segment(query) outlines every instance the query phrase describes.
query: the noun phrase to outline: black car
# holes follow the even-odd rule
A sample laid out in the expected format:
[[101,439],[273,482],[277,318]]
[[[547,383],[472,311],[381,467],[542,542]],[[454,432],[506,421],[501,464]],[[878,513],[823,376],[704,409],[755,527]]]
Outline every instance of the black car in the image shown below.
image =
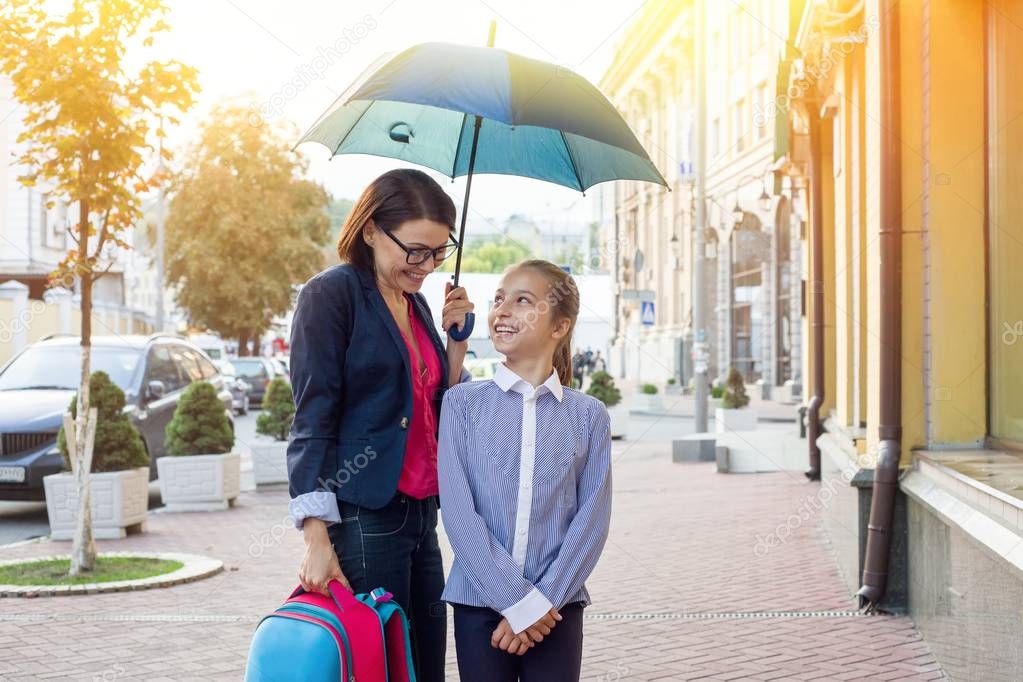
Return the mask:
[[[9,361],[0,372],[0,500],[44,500],[43,477],[63,470],[62,458],[57,448],[56,437],[72,397],[78,387],[81,368],[81,348],[79,337],[67,335],[46,338],[26,348]],[[219,370],[198,347],[179,337],[163,334],[148,336],[92,336],[91,371],[105,371],[126,395],[125,411],[141,435],[151,459],[151,479],[156,478],[156,458],[165,454],[165,427],[172,417],[182,392],[192,382],[205,380],[217,387],[233,430],[232,397]]]
[[246,381],[251,387],[249,395],[250,404],[254,406],[261,406],[269,383],[275,377],[280,376],[287,380],[287,375],[284,371],[273,359],[265,357],[242,357],[229,360],[234,367],[238,377]]

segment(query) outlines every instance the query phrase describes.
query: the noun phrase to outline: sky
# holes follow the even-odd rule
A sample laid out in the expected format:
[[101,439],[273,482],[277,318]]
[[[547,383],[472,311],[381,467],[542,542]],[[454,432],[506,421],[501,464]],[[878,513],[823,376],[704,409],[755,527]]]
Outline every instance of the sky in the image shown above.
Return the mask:
[[[198,124],[215,103],[226,98],[251,97],[262,109],[265,119],[291,123],[303,133],[354,79],[381,54],[432,40],[485,46],[490,20],[497,20],[495,46],[527,56],[560,64],[597,83],[612,59],[616,41],[644,4],[642,0],[587,2],[576,0],[331,0],[169,0],[171,32],[159,35],[157,51],[162,56],[172,56],[198,68],[202,90],[198,104],[171,139],[173,143],[193,138]],[[496,176],[476,176],[473,181],[470,220],[487,219],[500,223],[513,212],[557,222],[590,220],[588,199],[570,189],[534,180]],[[311,160],[310,175],[336,196],[354,199],[374,177],[402,163],[363,155],[342,155],[328,161],[328,150],[312,142],[298,148]],[[442,183],[461,210],[465,178]]]

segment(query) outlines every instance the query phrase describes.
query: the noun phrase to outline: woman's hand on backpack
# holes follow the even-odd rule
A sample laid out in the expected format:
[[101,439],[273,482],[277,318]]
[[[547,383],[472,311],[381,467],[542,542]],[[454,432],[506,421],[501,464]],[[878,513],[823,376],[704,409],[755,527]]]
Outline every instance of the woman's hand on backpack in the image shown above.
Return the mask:
[[323,520],[309,517],[303,521],[303,532],[306,548],[299,572],[300,583],[307,592],[316,592],[329,597],[328,583],[333,579],[338,580],[347,590],[352,591],[350,584],[341,571],[338,559],[326,530],[326,524]]

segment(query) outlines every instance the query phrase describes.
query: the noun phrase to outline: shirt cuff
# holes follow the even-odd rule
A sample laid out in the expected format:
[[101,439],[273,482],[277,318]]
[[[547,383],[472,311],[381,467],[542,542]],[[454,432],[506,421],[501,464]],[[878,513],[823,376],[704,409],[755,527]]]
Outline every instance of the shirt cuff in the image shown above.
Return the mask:
[[515,634],[520,633],[535,623],[554,606],[535,586],[525,597],[515,604],[500,612],[506,618]]
[[302,494],[290,500],[289,505],[289,514],[297,529],[302,530],[304,519],[309,517],[322,519],[329,525],[333,523],[339,523],[341,519],[336,496],[333,492],[320,490]]

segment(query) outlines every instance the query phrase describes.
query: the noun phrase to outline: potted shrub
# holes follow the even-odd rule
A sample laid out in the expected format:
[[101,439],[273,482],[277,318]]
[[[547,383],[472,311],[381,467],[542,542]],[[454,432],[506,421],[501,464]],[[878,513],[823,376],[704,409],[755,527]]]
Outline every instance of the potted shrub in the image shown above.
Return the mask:
[[609,411],[612,438],[622,438],[625,434],[628,417],[628,413],[620,407],[621,399],[621,394],[610,374],[603,370],[594,372],[591,376],[591,383],[586,393],[602,401]]
[[746,393],[743,377],[736,368],[732,367],[728,375],[721,400],[721,406],[715,410],[715,429],[717,433],[723,433],[735,431],[748,431],[755,430],[757,425],[757,416],[755,412],[747,407],[750,398]]
[[666,382],[665,393],[667,395],[682,395],[682,388],[675,377],[669,377]]
[[288,482],[287,457],[287,440],[295,413],[295,406],[290,385],[281,376],[272,380],[267,388],[263,403],[263,411],[257,418],[256,433],[268,439],[259,439],[251,445],[254,479],[256,484],[283,483]]
[[639,391],[634,397],[632,406],[634,410],[646,412],[660,412],[663,408],[661,397],[658,393],[658,388],[655,384],[646,383],[641,386]]
[[223,404],[214,387],[209,382],[199,381],[193,383],[183,392],[172,419],[166,428],[166,456],[157,459],[158,472],[161,495],[167,511],[206,511],[226,509],[237,498],[240,488],[240,455],[233,451],[234,435]]
[[[149,458],[140,435],[124,413],[125,397],[121,389],[113,383],[105,372],[97,371],[90,376],[90,407],[97,407],[97,420],[90,474],[90,502],[93,536],[98,539],[123,538],[130,532],[142,532],[148,508]],[[57,446],[64,459],[64,473],[44,476],[44,489],[52,540],[70,540],[74,536],[78,507],[78,489],[71,468],[67,439],[63,427],[58,432]],[[71,399],[70,410],[73,419],[77,417],[77,394]]]

